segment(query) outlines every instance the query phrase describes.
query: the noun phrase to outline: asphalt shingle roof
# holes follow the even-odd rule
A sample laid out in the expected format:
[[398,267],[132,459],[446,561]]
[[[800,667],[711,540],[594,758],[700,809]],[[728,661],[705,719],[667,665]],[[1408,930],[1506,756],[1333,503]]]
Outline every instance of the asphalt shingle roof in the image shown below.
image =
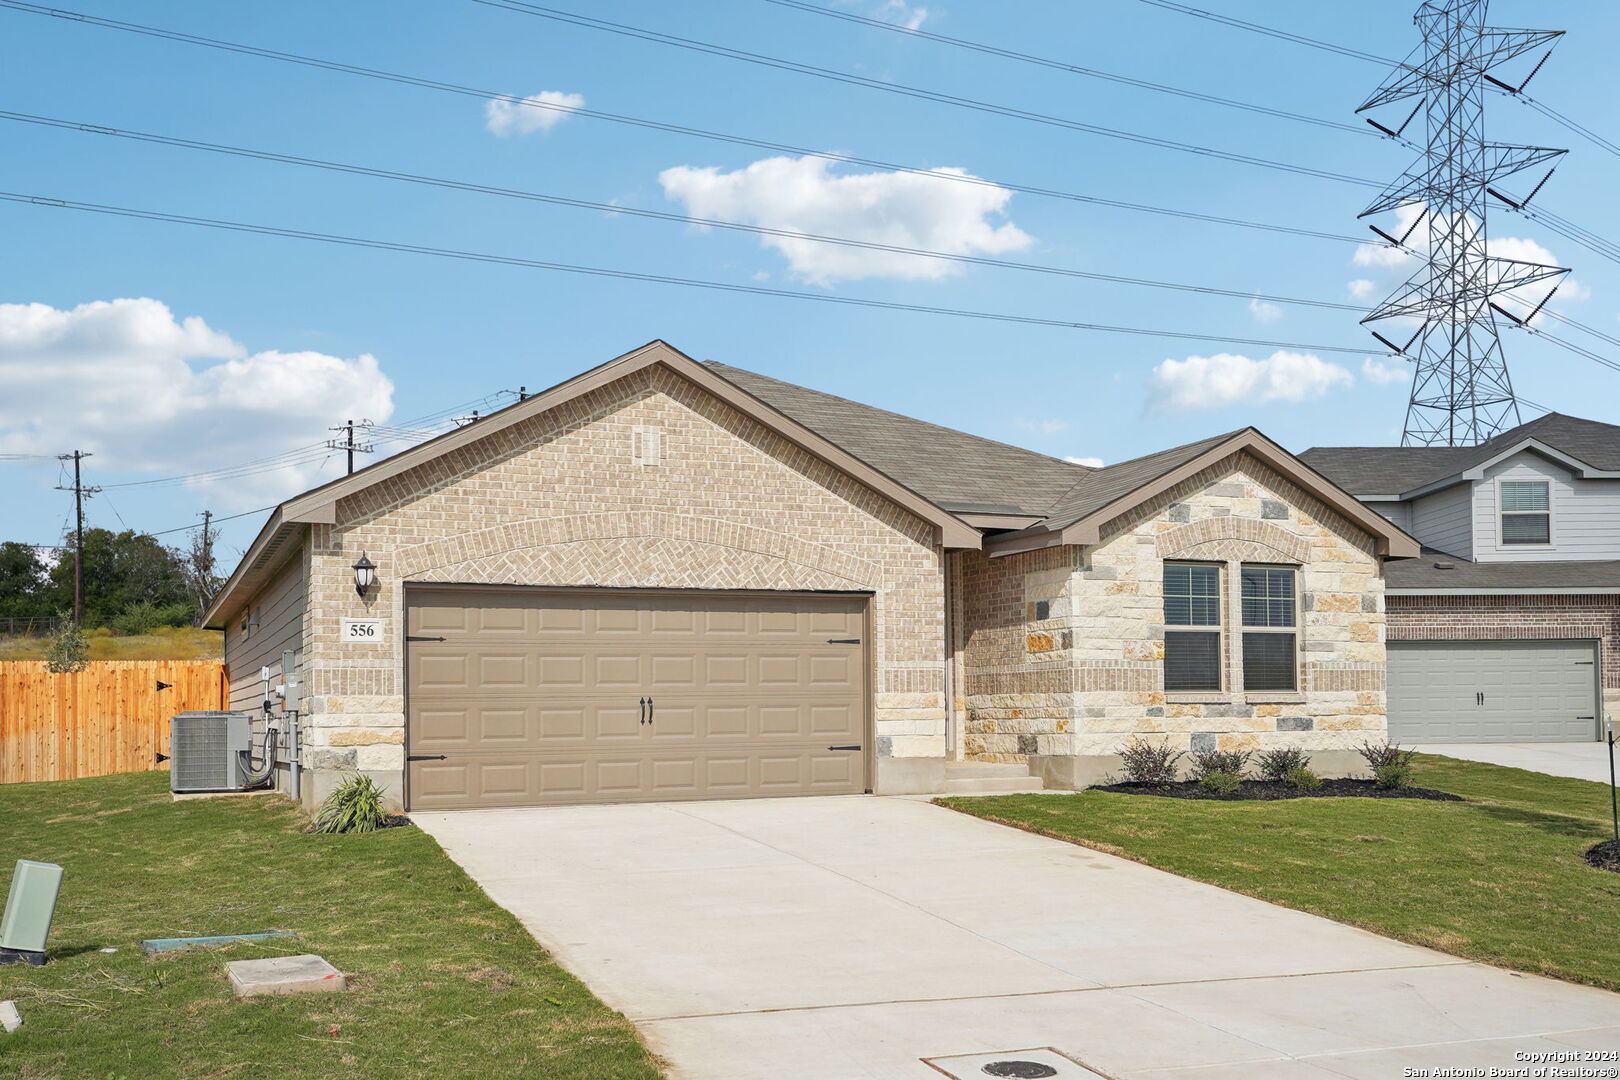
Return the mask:
[[1314,447],[1299,455],[1302,460],[1355,495],[1398,495],[1459,474],[1522,441],[1532,438],[1604,471],[1620,471],[1620,426],[1551,412],[1471,447]]
[[1043,523],[1043,528],[1060,529],[1084,518],[1241,433],[1240,429],[1095,470],[1079,480],[1052,509],[1049,519]]
[[704,366],[939,506],[966,512],[1017,512],[1044,516],[1081,480],[1099,470],[933,424],[709,360]]
[[[1513,561],[1473,562],[1427,549],[1420,558],[1391,560],[1385,566],[1386,586],[1391,589],[1483,589],[1506,592],[1516,589],[1587,589],[1620,588],[1620,561]],[[1438,564],[1450,564],[1444,570]]]

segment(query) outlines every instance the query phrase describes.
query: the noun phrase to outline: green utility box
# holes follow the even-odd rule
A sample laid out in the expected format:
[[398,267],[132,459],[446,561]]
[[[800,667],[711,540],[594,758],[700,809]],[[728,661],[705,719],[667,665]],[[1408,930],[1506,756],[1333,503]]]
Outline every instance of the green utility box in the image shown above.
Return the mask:
[[44,964],[46,943],[60,889],[64,869],[58,865],[30,860],[19,860],[16,865],[3,915],[0,919],[0,963],[27,963],[39,966]]

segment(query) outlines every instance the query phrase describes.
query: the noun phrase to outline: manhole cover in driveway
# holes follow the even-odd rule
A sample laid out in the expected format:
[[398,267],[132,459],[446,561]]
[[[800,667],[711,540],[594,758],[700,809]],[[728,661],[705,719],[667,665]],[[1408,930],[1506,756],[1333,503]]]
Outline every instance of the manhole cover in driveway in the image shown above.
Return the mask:
[[954,1080],[985,1080],[988,1076],[1010,1080],[1108,1080],[1104,1075],[1088,1068],[1071,1058],[1049,1047],[1002,1051],[989,1054],[958,1055],[922,1059],[930,1066]]
[[992,1062],[983,1066],[981,1071],[989,1076],[1007,1078],[1018,1078],[1018,1080],[1044,1080],[1058,1076],[1057,1070],[1053,1067],[1040,1062],[1028,1060],[1004,1060]]

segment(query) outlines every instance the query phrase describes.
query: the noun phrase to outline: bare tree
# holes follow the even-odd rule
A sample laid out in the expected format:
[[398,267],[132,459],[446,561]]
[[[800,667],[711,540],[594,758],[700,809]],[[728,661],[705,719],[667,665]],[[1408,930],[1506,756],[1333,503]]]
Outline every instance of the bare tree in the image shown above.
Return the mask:
[[217,572],[215,545],[218,534],[211,526],[212,511],[204,511],[202,526],[192,533],[188,549],[182,553],[182,561],[188,586],[197,605],[197,619],[199,624],[223,583]]

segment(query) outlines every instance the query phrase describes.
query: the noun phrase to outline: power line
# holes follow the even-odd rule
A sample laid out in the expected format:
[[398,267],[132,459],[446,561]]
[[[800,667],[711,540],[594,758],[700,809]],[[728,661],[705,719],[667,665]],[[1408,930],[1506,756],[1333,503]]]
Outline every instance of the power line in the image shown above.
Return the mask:
[[[212,524],[216,525],[220,523],[267,512],[276,509],[275,505],[273,505],[222,517],[212,517]],[[178,532],[188,531],[201,527],[195,523],[182,526],[143,534],[152,537],[167,535]]]
[[243,44],[41,6],[17,0],[0,0],[0,8],[55,17],[78,23],[271,60],[484,100],[499,98],[515,106],[548,111],[700,139],[912,175],[926,176],[948,182],[997,188],[1049,198],[1208,223],[1357,244],[1368,242],[1361,237],[1126,201],[950,171],[902,164],[861,156],[829,152],[781,142],[719,132],[586,108],[571,108],[502,91],[477,88]]
[[1356,305],[1133,277],[826,235],[589,200],[429,176],[141,132],[36,115],[0,110],[0,118],[72,131],[101,134],[175,148],[192,149],[344,173],[650,219],[684,225],[698,225],[793,240],[801,240],[923,258],[1121,284],[1365,313],[1365,308]]
[[1218,23],[1353,58],[1386,65],[1401,66],[1399,62],[1362,51],[1279,29],[1211,12],[1171,0],[1139,0],[1143,3]]
[[480,5],[710,55],[951,106],[1206,157],[1344,183],[1381,188],[1382,182],[1327,170],[1152,136],[893,82],[888,82],[618,23],[515,0],[469,0]]
[[1365,349],[1105,324],[816,293],[515,257],[246,223],[0,191],[0,200],[145,220],[192,225],[228,231],[302,239],[333,244],[494,264],[751,295],[794,299],[847,306],[949,316],[979,320],[1171,339],[1229,343],[1295,350],[1366,355]]
[[1372,137],[1384,137],[1369,127],[1350,124],[1139,79],[1076,65],[986,43],[937,33],[798,0],[763,0],[770,4],[845,21],[910,37],[921,38],[943,44],[1083,76],[1251,112]]

